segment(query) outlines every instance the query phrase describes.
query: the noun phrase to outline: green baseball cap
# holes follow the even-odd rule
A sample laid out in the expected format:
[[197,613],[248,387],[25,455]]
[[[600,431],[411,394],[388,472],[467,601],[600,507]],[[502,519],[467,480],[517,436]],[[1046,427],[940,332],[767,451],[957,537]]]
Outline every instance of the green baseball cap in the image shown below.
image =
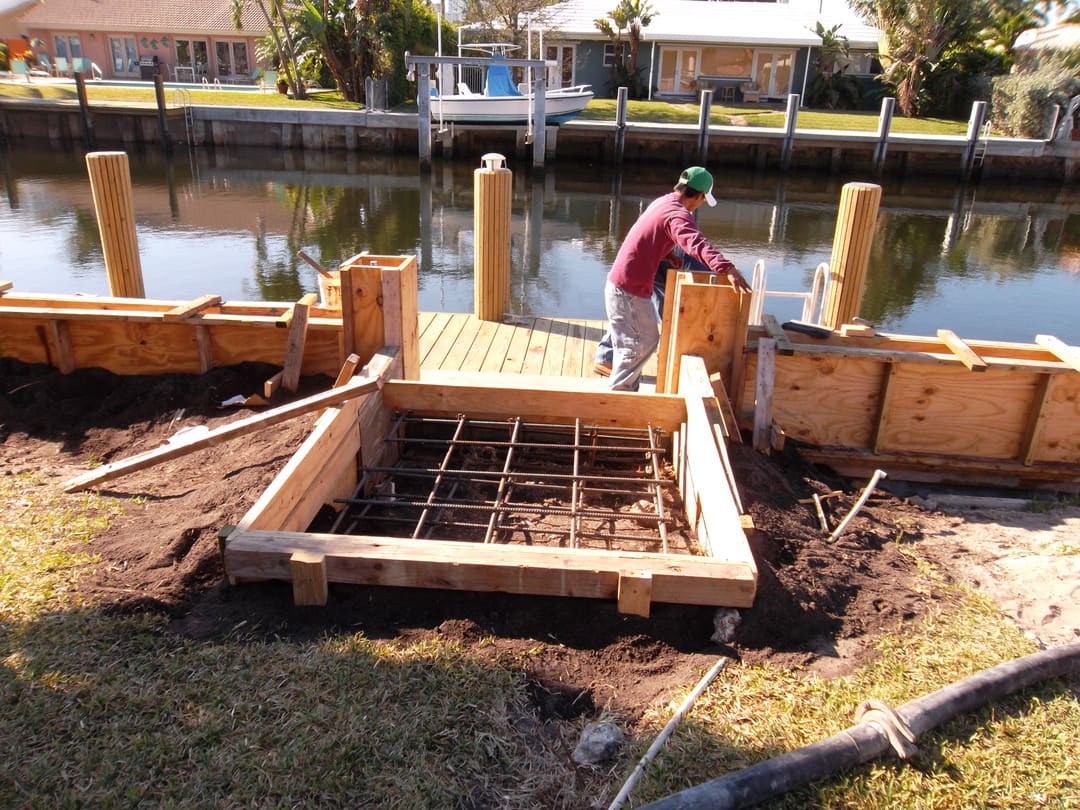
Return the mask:
[[705,168],[698,166],[693,166],[683,171],[679,179],[679,184],[684,185],[696,191],[704,193],[707,202],[709,206],[716,206],[716,201],[711,192],[713,185],[713,177]]

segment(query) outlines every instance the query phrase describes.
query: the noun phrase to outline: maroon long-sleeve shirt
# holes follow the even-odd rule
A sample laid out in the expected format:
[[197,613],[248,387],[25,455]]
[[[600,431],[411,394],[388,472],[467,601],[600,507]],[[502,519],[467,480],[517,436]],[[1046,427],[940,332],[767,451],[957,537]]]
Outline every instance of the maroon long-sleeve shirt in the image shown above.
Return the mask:
[[632,226],[621,246],[608,276],[611,282],[632,295],[648,299],[652,294],[653,280],[660,262],[667,258],[676,244],[687,254],[697,259],[713,272],[724,273],[734,270],[734,266],[701,232],[692,214],[682,205],[678,192],[671,192],[653,201]]

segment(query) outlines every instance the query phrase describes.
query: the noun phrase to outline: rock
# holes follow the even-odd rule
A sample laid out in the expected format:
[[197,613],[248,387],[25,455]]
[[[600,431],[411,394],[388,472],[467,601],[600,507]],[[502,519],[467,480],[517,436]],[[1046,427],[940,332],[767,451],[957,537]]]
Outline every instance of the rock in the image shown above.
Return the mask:
[[735,608],[718,608],[714,616],[714,632],[710,638],[711,641],[721,644],[730,643],[734,638],[735,632],[741,622],[741,613]]
[[589,725],[583,730],[581,738],[572,756],[573,761],[579,765],[594,765],[614,758],[620,750],[625,740],[624,734],[615,723],[608,721],[601,721]]

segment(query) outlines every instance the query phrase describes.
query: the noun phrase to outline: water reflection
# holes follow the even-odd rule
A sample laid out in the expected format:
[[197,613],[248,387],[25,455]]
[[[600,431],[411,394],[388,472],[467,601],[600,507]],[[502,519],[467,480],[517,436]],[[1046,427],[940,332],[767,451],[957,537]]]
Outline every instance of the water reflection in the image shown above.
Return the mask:
[[[359,252],[418,255],[421,310],[469,311],[472,307],[473,164],[440,162],[427,176],[417,172],[415,160],[375,156],[217,150],[163,160],[157,154],[131,155],[133,195],[146,289],[150,297],[185,300],[210,292],[231,299],[291,300],[318,289],[314,270],[296,256],[301,249],[328,267]],[[1073,313],[1080,298],[1080,199],[1071,188],[996,186],[989,182],[967,189],[920,180],[886,183],[862,314],[889,330],[928,334],[943,326],[966,337],[1030,341],[1036,333],[1049,333],[1080,344],[1080,327]],[[512,226],[512,307],[513,313],[602,318],[602,281],[624,234],[650,200],[673,183],[669,170],[634,166],[619,174],[595,166],[561,165],[538,177],[523,169],[514,171]],[[4,193],[0,206],[0,279],[15,281],[17,291],[108,293],[83,156],[23,149],[0,156]],[[809,290],[815,267],[830,256],[841,187],[846,178],[792,177],[725,171],[717,176],[718,207],[700,211],[701,228],[749,276],[755,260],[765,260],[771,289]],[[797,304],[780,301],[766,306],[780,318],[798,317]]]

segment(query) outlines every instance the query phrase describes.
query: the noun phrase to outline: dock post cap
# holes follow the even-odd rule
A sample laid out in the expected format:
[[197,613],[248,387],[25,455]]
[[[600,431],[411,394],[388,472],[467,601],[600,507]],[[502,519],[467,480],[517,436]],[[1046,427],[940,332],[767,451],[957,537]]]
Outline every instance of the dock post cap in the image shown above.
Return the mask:
[[483,164],[483,168],[489,170],[496,170],[505,168],[505,164],[506,158],[502,155],[498,153],[487,153],[482,156],[481,160]]

